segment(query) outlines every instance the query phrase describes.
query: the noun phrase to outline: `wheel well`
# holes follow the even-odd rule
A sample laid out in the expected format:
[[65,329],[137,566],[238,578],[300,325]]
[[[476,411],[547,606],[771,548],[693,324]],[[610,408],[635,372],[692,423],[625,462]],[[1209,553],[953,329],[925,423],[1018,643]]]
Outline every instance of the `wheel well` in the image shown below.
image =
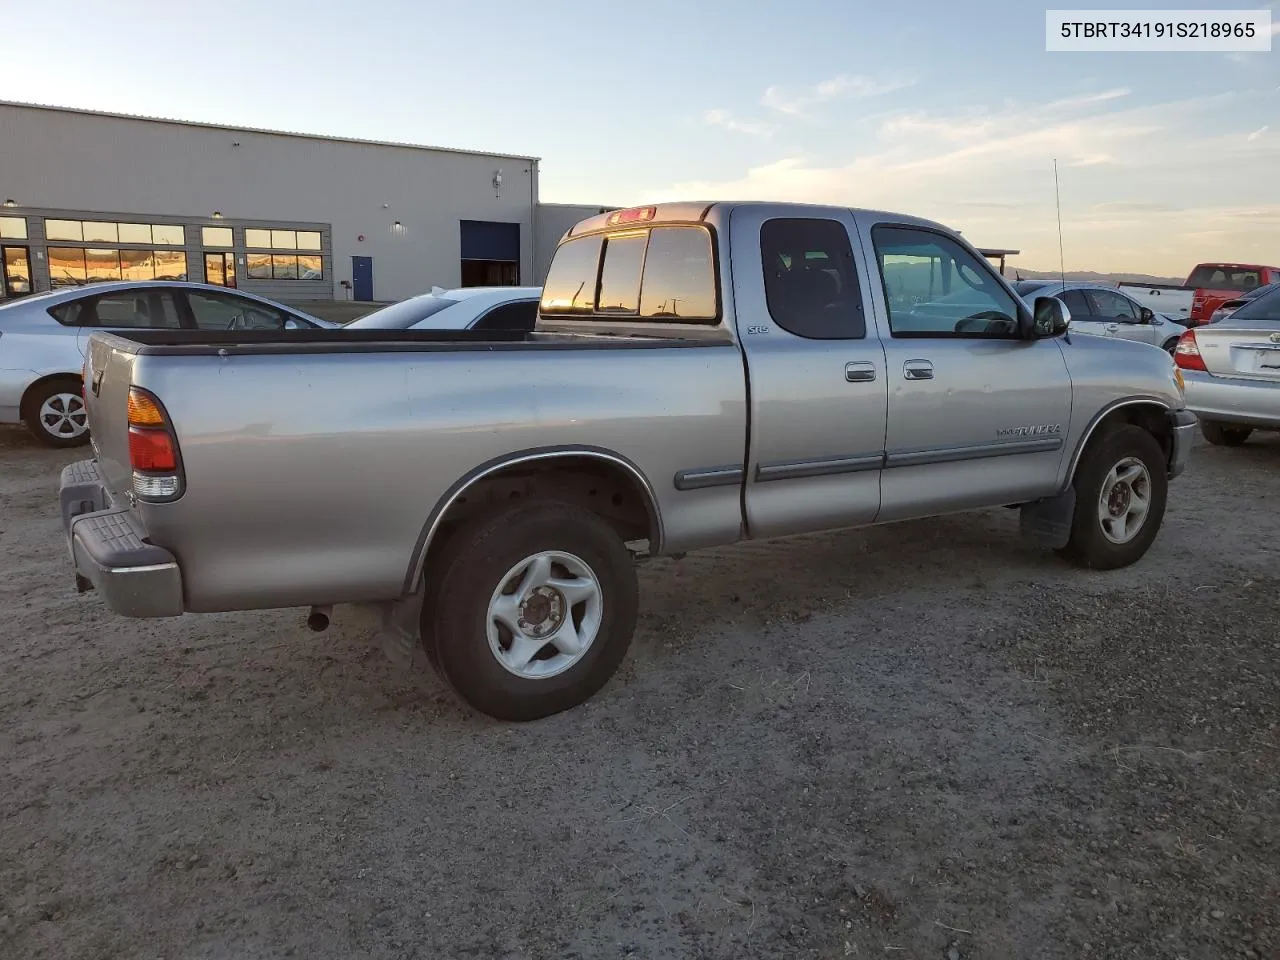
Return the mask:
[[520,501],[548,497],[578,505],[591,511],[610,524],[624,542],[648,540],[650,550],[658,547],[661,537],[657,507],[645,483],[629,469],[613,461],[594,456],[569,454],[545,460],[516,464],[484,476],[465,487],[445,509],[428,544],[424,564],[428,563],[455,531],[474,518],[497,507]]
[[29,384],[24,393],[20,402],[19,411],[21,417],[24,421],[29,419],[31,414],[30,405],[41,388],[53,382],[64,381],[75,384],[78,390],[82,382],[79,373],[57,373],[43,376]]
[[1073,466],[1069,483],[1073,478],[1086,451],[1112,427],[1123,424],[1136,426],[1148,431],[1160,444],[1167,463],[1172,454],[1173,442],[1173,430],[1167,408],[1155,402],[1129,404],[1118,407],[1105,414],[1094,426]]

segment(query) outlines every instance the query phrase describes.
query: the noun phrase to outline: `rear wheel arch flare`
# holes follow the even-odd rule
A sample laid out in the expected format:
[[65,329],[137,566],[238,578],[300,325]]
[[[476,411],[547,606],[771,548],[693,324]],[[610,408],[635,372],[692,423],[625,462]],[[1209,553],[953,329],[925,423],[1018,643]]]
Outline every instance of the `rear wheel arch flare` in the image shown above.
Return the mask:
[[499,500],[517,499],[526,489],[544,497],[558,497],[592,509],[612,522],[624,539],[649,539],[651,553],[659,552],[664,538],[659,503],[653,486],[637,465],[620,454],[598,447],[576,446],[521,451],[505,455],[474,468],[451,486],[424,522],[403,586],[407,594],[416,590],[426,568],[428,558],[438,550],[452,528]]

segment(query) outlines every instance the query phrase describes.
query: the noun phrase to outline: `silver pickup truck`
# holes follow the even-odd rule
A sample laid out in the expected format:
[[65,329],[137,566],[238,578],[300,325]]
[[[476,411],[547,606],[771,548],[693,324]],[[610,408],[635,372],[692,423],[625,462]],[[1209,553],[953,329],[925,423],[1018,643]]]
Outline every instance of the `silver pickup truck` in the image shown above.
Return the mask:
[[635,559],[758,539],[1003,506],[1020,508],[1022,533],[1081,567],[1115,569],[1142,558],[1162,524],[1169,480],[1184,470],[1194,424],[1172,358],[1157,347],[1068,334],[1066,307],[1048,296],[1028,307],[958,233],[926,220],[876,211],[785,204],[676,203],[603,213],[570,229],[556,250],[533,333],[352,330],[293,332],[142,331],[92,334],[83,376],[95,455],[64,470],[60,502],[79,588],[95,587],[114,611],[133,618],[278,607],[311,607],[308,623],[322,630],[335,603],[377,604],[386,636],[424,645],[430,661],[467,702],[496,718],[528,721],[579,704],[605,684],[627,652],[638,612]]

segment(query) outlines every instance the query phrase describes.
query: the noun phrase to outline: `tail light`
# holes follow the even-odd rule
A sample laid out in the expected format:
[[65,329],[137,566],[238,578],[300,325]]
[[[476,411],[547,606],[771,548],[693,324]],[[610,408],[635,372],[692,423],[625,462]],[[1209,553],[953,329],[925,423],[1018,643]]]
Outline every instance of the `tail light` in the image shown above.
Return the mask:
[[134,492],[140,499],[152,502],[162,502],[177,499],[183,492],[183,475],[176,437],[166,412],[156,397],[141,388],[131,386],[128,396],[128,443]]
[[1194,330],[1188,330],[1178,340],[1174,353],[1175,366],[1181,369],[1208,372],[1200,351]]
[[1206,297],[1202,291],[1197,290],[1193,295],[1189,319],[1193,324],[1198,324],[1202,322],[1206,319],[1203,314],[1206,303]]

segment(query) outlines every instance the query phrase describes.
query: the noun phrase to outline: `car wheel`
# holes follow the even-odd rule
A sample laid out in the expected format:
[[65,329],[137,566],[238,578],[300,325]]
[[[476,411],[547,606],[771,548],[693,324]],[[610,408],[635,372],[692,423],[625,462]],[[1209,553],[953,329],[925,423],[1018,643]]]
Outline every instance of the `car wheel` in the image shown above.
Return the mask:
[[31,392],[25,400],[24,420],[31,434],[43,445],[56,448],[65,448],[83,445],[89,441],[88,419],[79,381],[71,379],[49,381]]
[[1100,570],[1115,569],[1133,564],[1146,553],[1158,532],[1165,512],[1168,482],[1165,454],[1159,442],[1144,429],[1128,424],[1114,427],[1091,443],[1073,481],[1076,500],[1070,537],[1066,546],[1059,553],[1078,566]]
[[1171,337],[1162,344],[1162,348],[1171,355],[1175,355],[1179,337]]
[[538,500],[492,515],[453,535],[430,570],[435,582],[427,587],[430,602],[423,605],[422,637],[429,658],[452,688],[472,707],[499,720],[528,721],[552,715],[582,703],[604,686],[624,658],[636,626],[638,587],[633,562],[619,535],[602,519],[581,507],[552,500]]
[[1237,447],[1243,445],[1253,432],[1250,427],[1233,426],[1210,420],[1200,420],[1200,426],[1202,434],[1209,443],[1216,446]]

